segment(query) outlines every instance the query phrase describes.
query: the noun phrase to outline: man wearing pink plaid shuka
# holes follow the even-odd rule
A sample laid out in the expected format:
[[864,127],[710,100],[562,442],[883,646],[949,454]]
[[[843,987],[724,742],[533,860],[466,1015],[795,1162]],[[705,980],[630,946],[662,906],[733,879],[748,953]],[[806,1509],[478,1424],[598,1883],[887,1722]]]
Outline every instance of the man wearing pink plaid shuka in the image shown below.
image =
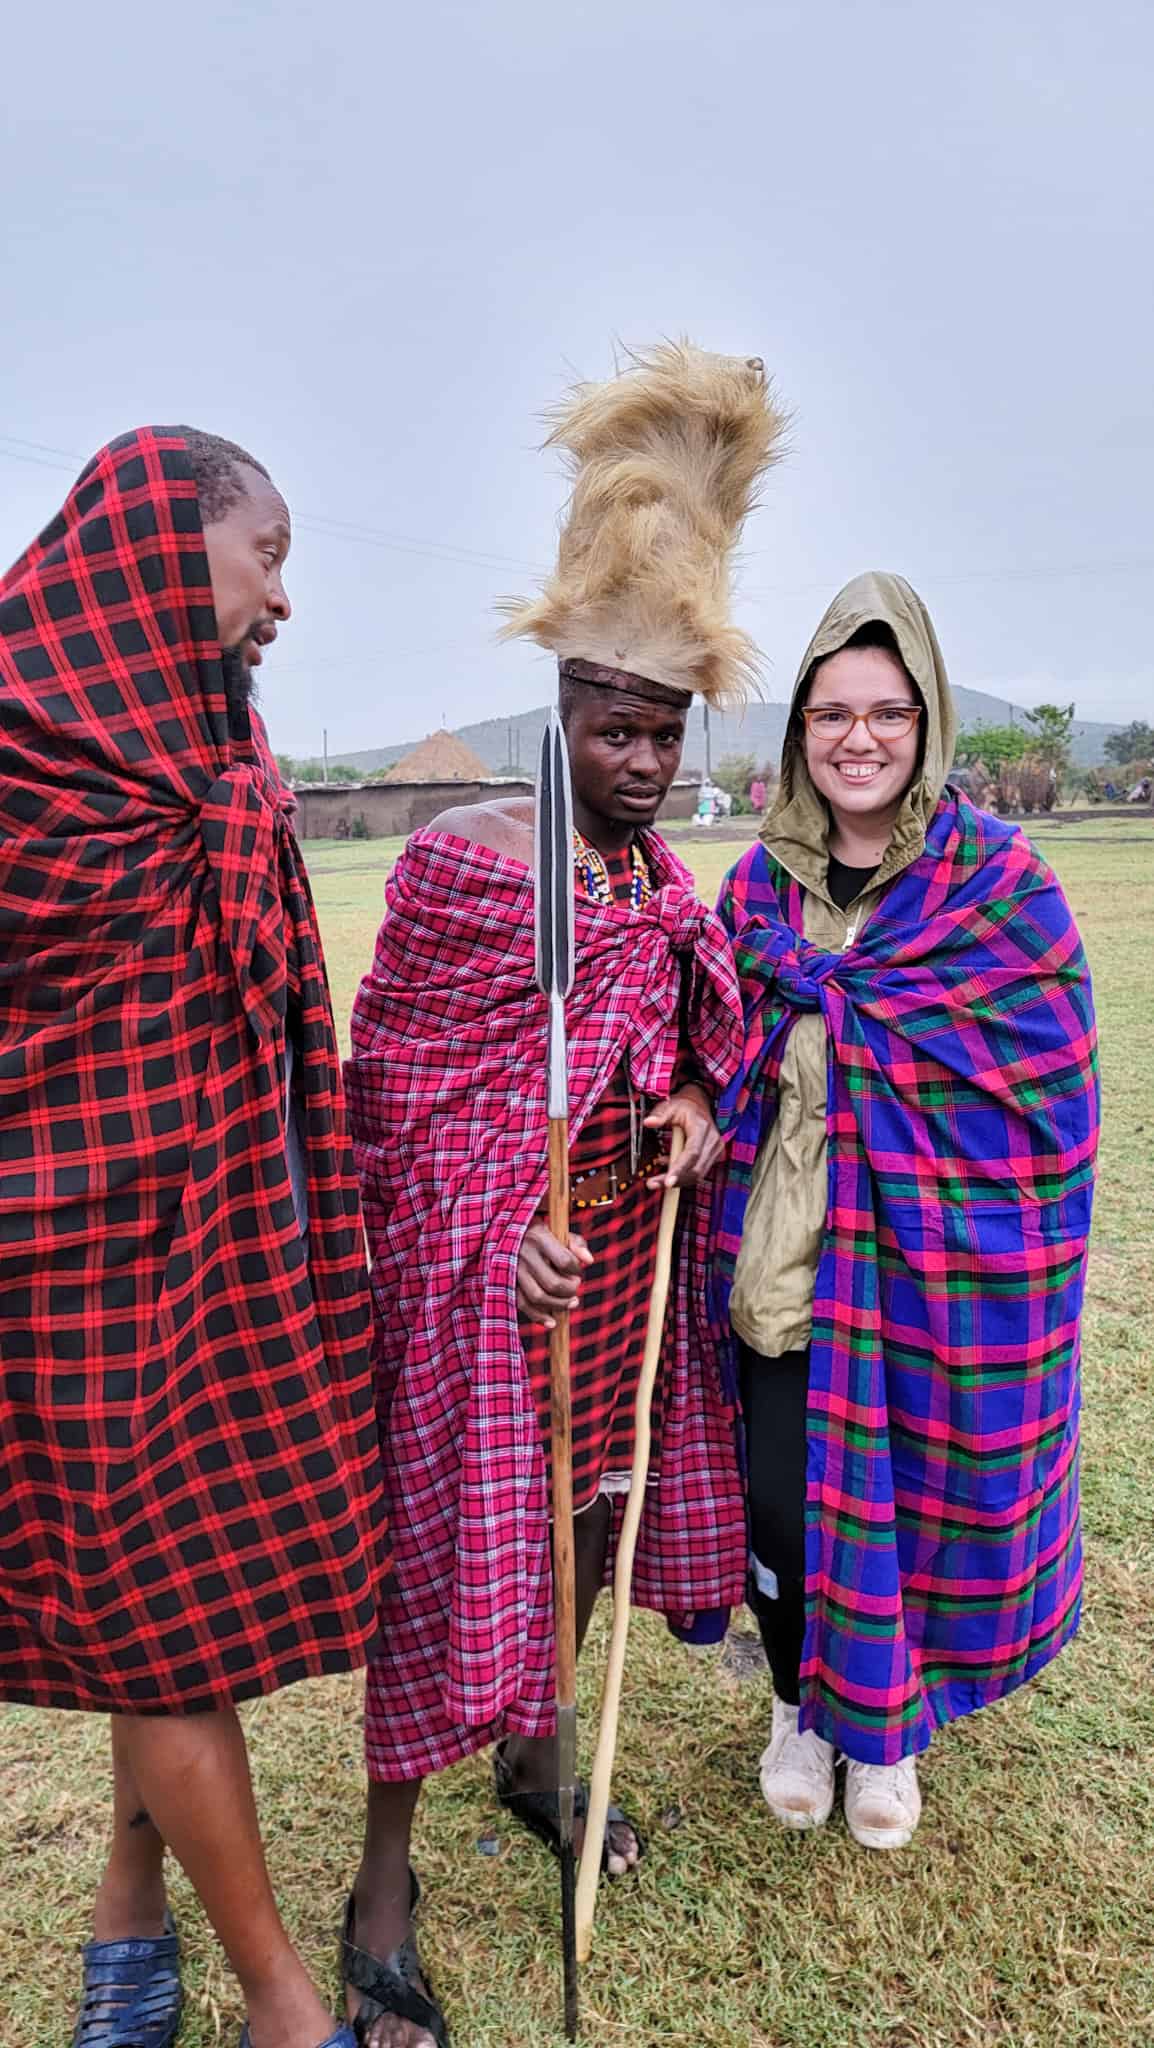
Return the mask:
[[[556,654],[573,783],[576,974],[567,1009],[574,1240],[566,1252],[541,1220],[547,1187],[546,1004],[534,980],[533,802],[518,798],[451,811],[412,837],[388,884],[386,916],[354,1012],[348,1095],[372,1260],[376,1366],[394,1565],[367,1694],[368,1824],[364,1859],[347,1909],[345,1967],[350,2007],[370,2048],[440,2048],[448,2033],[413,1944],[409,1837],[422,1779],[493,1742],[500,1805],[553,1848],[557,1843],[546,1332],[559,1312],[571,1310],[578,1635],[611,1569],[632,1456],[634,1408],[663,1188],[699,1185],[721,1154],[711,1105],[740,1060],[741,1016],[727,936],[652,823],[678,768],[693,691],[718,704],[738,694],[754,651],[728,618],[728,553],[780,428],[761,365],[665,345],[608,383],[575,393],[552,438],[569,452],[575,481],[555,576],[510,624]],[[735,1389],[726,1385],[706,1309],[704,1273],[710,1199],[704,1188],[683,1214],[653,1416],[655,1444],[637,1550],[633,1595],[693,1641],[717,1640],[745,1587],[745,1515],[735,1447]],[[640,1827],[611,1806],[603,1868],[623,1876],[645,1849]],[[686,1139],[675,1168],[657,1147],[672,1126]],[[642,503],[635,488],[639,462],[650,480]]]

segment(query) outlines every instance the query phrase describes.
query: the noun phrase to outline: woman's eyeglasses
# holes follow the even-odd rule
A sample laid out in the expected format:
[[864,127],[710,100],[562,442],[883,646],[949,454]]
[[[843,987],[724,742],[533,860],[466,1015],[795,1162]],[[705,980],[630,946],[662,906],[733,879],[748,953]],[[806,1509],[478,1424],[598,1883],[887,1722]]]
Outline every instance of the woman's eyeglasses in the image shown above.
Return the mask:
[[872,737],[879,741],[904,738],[914,729],[922,713],[922,705],[903,703],[875,705],[868,713],[856,714],[844,706],[826,705],[803,708],[802,714],[809,732],[817,738],[832,741],[849,736],[854,727],[863,723]]

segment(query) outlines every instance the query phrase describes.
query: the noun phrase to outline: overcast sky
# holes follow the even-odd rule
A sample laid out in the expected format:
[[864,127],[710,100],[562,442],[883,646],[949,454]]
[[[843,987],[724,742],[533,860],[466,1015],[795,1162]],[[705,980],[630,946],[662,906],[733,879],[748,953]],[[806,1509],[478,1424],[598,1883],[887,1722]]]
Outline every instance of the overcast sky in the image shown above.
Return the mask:
[[571,376],[606,374],[613,344],[684,333],[704,346],[764,357],[794,414],[793,449],[746,534],[740,610],[770,659],[769,694],[782,696],[826,599],[865,566],[905,572],[931,605],[953,680],[1032,701],[1074,698],[1083,718],[1148,717],[1154,704],[1154,269],[1153,12],[1148,0],[912,0],[711,0],[377,4],[203,0],[193,9],[62,4],[10,10],[4,34],[0,360],[0,557],[10,562],[57,506],[72,466],[114,432],[148,421],[185,420],[246,442],[276,474],[296,517],[288,583],[297,614],[262,673],[263,703],[275,745],[300,754],[379,745],[544,701],[553,680],[544,656],[492,645],[494,596],[525,590],[550,558],[563,490],[555,459],[537,454],[538,416]]

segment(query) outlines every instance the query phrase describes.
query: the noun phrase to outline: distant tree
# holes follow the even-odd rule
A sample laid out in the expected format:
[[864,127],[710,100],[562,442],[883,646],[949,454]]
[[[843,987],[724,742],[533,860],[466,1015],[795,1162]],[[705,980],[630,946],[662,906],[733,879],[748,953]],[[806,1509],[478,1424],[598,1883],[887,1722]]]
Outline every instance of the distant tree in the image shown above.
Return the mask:
[[750,785],[757,776],[758,770],[755,754],[750,753],[726,755],[713,768],[711,778],[714,784],[735,799],[747,798]]
[[[303,783],[322,783],[326,780],[325,765],[322,759],[300,759],[292,762],[294,780]],[[361,779],[355,770],[347,765],[331,761],[328,765],[327,779],[330,784],[343,785],[352,783]]]
[[1030,752],[1061,775],[1069,768],[1071,733],[1075,715],[1075,707],[1073,703],[1063,707],[1045,702],[1024,714],[1034,731],[1030,739]]
[[971,726],[962,728],[957,737],[955,755],[959,766],[968,767],[981,763],[995,781],[1002,768],[1021,760],[1031,745],[1025,732],[1017,725],[990,725],[980,721]]
[[731,795],[746,793],[750,782],[755,778],[758,772],[756,758],[753,753],[735,754],[723,757],[713,768],[711,778],[714,784]]
[[1135,720],[1120,732],[1107,738],[1103,750],[1107,759],[1121,765],[1154,757],[1154,730],[1148,722]]
[[748,795],[749,789],[758,772],[756,758],[752,753],[725,755],[713,768],[711,778],[714,785],[730,796],[732,805],[732,815],[743,815],[751,809]]
[[283,752],[275,755],[275,762],[282,779],[287,783],[306,781],[310,779],[309,770],[313,764]]

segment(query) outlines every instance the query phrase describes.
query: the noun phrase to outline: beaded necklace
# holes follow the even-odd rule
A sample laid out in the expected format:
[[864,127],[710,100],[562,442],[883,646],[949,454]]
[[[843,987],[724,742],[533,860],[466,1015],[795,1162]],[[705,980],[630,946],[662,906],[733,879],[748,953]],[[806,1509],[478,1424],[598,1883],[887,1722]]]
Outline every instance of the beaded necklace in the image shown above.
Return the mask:
[[[605,862],[601,854],[578,830],[573,833],[575,864],[588,901],[614,908],[617,901]],[[635,838],[631,845],[632,873],[629,899],[631,908],[636,911],[642,909],[652,896],[652,882],[647,864]]]
[[[574,830],[573,837],[575,865],[586,898],[591,902],[611,907],[618,906],[604,857],[579,831]],[[642,1121],[645,1111],[644,1103],[638,1099],[626,1062],[623,1069],[624,1084],[628,1097],[630,1137],[630,1173],[635,1177],[639,1170],[642,1152]],[[629,901],[632,909],[639,912],[652,896],[652,881],[647,864],[636,839],[631,842],[632,872]]]

